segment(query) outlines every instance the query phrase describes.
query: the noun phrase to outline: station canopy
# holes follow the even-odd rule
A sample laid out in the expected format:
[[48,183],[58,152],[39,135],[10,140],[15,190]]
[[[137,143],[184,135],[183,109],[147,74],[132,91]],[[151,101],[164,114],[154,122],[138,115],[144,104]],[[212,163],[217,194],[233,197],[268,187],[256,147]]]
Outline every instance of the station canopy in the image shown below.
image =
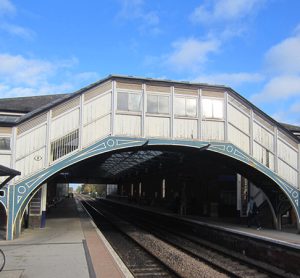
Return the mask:
[[0,165],[0,176],[2,177],[6,177],[6,178],[0,185],[0,189],[7,183],[16,176],[21,174],[20,172],[10,168],[6,167],[2,165]]

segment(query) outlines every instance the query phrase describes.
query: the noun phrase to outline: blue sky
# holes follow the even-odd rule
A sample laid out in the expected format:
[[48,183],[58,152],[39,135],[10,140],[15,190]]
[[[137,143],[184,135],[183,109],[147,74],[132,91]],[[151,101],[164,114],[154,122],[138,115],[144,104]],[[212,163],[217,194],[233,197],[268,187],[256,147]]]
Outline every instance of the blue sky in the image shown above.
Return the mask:
[[187,1],[171,0],[112,0],[68,1],[0,0],[0,97],[11,97],[72,92],[111,74],[119,74],[227,85],[251,101],[264,111],[277,120],[300,125],[300,0],[191,0]]

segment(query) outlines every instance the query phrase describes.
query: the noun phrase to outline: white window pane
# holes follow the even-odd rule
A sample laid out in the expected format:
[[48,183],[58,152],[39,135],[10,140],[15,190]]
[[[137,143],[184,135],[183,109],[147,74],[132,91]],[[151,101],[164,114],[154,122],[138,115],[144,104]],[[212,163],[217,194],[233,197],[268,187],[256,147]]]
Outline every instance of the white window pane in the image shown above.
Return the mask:
[[147,95],[147,112],[152,113],[158,113],[158,96],[151,95]]
[[223,101],[221,100],[213,100],[213,117],[216,118],[223,119]]
[[187,98],[186,101],[186,114],[187,116],[196,117],[197,115],[197,101],[198,100],[194,99]]
[[8,137],[1,137],[0,140],[0,149],[3,150],[10,150],[10,138]]
[[128,93],[122,92],[118,92],[117,99],[117,109],[119,110],[128,111]]
[[129,94],[128,101],[128,107],[130,111],[141,111],[141,95],[135,94]]
[[213,116],[212,104],[212,100],[208,99],[204,99],[202,100],[203,116],[206,118],[212,118]]
[[159,96],[159,113],[165,114],[169,114],[169,97],[167,96]]
[[185,114],[185,99],[183,98],[175,97],[175,115],[184,116]]

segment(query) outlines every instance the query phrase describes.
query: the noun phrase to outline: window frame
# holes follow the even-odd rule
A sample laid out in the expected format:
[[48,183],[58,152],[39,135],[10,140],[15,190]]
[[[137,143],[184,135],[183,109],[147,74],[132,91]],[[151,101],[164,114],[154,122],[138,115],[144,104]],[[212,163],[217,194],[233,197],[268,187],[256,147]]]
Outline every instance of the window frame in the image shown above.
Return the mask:
[[[117,112],[134,113],[141,113],[143,109],[143,95],[141,91],[131,91],[119,90],[117,91],[116,106],[116,110]],[[129,109],[129,95],[139,96],[140,97],[139,110],[133,110]],[[119,98],[119,94],[127,94],[127,110],[123,109],[120,109],[118,103]]]
[[[180,117],[185,118],[194,118],[192,119],[198,118],[199,113],[199,109],[198,105],[199,99],[197,96],[193,96],[179,95],[175,95],[174,98],[174,116],[180,118]],[[196,108],[195,115],[189,115],[187,112],[187,100],[192,100],[190,99],[195,100],[196,103],[195,108]],[[184,108],[185,112],[184,114],[180,114],[176,113],[176,98],[179,99],[184,99]]]
[[[203,120],[207,120],[224,121],[225,119],[225,99],[223,98],[210,97],[204,96],[206,97],[202,97],[201,102],[201,108],[202,112],[201,116]],[[218,101],[222,102],[222,117],[216,117],[214,116],[214,112],[213,101]],[[212,117],[206,117],[204,111],[205,111],[204,106],[204,100],[207,100],[212,101]]]
[[[170,116],[171,112],[171,98],[169,94],[164,94],[152,92],[150,93],[147,92],[146,101],[146,113],[150,115],[155,115]],[[157,97],[157,102],[156,104],[157,112],[149,112],[148,109],[148,104],[149,96],[156,97]],[[160,103],[159,99],[160,97],[164,97],[168,98],[168,112],[166,113],[160,112]]]
[[4,149],[0,148],[0,152],[11,152],[12,148],[12,137],[8,135],[5,135],[1,134],[0,137],[0,141],[3,137],[3,139],[8,138],[9,140],[9,147],[8,149]]

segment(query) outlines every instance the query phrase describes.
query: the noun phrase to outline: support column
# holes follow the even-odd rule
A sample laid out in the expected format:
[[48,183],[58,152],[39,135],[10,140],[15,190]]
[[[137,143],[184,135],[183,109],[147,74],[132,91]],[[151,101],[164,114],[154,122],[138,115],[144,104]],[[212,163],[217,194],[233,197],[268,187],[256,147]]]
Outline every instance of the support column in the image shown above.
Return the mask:
[[253,130],[254,122],[254,114],[253,109],[250,109],[250,116],[249,120],[250,124],[250,154],[253,158],[254,146],[254,128]]
[[198,129],[197,138],[201,140],[203,139],[203,134],[202,125],[203,127],[202,118],[202,89],[198,89],[198,104],[197,102],[198,110]]
[[8,197],[7,195],[8,201],[8,205],[7,222],[6,239],[9,240],[13,240],[14,221],[14,193],[15,189],[14,187],[10,185],[8,191]]
[[81,150],[82,150],[83,146],[83,115],[84,111],[83,113],[84,107],[84,95],[83,93],[80,97],[80,103],[79,120],[79,140],[78,149]]
[[228,94],[229,93],[225,92],[225,120],[224,135],[225,141],[228,142]]
[[18,238],[21,233],[22,221],[22,219],[20,213],[19,213],[16,218],[15,223],[15,237]]
[[46,182],[43,186],[42,184],[41,195],[41,223],[40,227],[43,228],[45,228],[46,224],[46,211],[47,195],[47,184]]
[[[297,166],[298,174],[298,191],[300,194],[300,144],[298,144],[298,168]],[[299,199],[300,201],[300,197],[299,195]]]
[[112,82],[112,87],[111,104],[111,124],[110,129],[111,136],[114,136],[115,134],[115,122],[117,106],[117,95],[116,82],[114,79]]
[[171,88],[170,86],[171,90],[171,102],[170,100],[171,106],[170,104],[171,111],[169,112],[171,112],[170,129],[170,136],[173,140],[174,138],[174,131],[175,115],[175,89],[173,85]]
[[147,94],[146,89],[147,91],[146,84],[142,84],[142,103],[143,103],[142,107],[142,111],[141,126],[141,135],[144,139],[145,135],[145,123],[146,119],[147,103]]

